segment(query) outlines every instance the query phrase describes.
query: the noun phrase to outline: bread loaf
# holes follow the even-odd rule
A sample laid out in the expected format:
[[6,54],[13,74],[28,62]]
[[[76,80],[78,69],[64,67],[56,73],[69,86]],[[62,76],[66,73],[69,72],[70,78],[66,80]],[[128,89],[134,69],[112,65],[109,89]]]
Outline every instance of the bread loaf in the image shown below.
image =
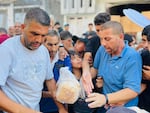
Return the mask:
[[70,81],[63,81],[63,83],[62,81],[60,85],[59,83],[56,94],[56,98],[59,102],[63,103],[72,104],[78,99],[80,93],[81,87],[80,89],[80,84],[76,83],[78,82]]

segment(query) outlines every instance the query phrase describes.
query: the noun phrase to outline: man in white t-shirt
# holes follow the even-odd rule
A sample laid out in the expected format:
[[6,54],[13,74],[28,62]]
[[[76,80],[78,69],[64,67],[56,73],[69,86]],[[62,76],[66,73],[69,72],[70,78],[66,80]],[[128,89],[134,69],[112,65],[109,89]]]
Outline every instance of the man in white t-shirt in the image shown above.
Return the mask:
[[46,80],[47,87],[53,97],[55,95],[56,87],[50,63],[49,55],[48,51],[45,46],[42,45],[44,38],[48,33],[50,19],[47,13],[43,10],[39,8],[31,8],[27,13],[25,17],[24,24],[22,24],[22,35],[11,38],[6,41],[1,45],[0,46],[0,54],[1,52],[0,59],[0,109],[1,109],[6,112],[15,113],[39,113],[39,100],[40,102],[44,81]]

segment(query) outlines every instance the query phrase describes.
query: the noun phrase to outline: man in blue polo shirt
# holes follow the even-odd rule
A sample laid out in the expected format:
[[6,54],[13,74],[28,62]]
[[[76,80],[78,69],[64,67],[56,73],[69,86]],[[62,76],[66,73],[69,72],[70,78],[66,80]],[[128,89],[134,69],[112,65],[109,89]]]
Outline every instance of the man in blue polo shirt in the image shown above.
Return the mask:
[[103,24],[100,32],[99,33],[102,46],[99,48],[96,54],[94,61],[94,67],[91,72],[92,76],[98,75],[103,81],[103,94],[97,93],[93,93],[89,94],[87,99],[85,100],[90,103],[88,104],[90,108],[94,108],[103,106],[104,105],[108,108],[116,106],[125,106],[127,107],[132,106],[136,106],[138,102],[138,98],[137,97],[140,92],[141,79],[142,71],[142,64],[140,54],[136,52],[133,48],[129,47],[127,42],[124,42],[124,33],[122,25],[119,23],[114,21],[110,21]]

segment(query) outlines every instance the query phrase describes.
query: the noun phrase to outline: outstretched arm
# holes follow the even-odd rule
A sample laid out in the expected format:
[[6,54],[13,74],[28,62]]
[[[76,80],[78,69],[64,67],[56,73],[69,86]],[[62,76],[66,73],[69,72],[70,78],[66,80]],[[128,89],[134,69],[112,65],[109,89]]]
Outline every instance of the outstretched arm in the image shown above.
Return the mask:
[[126,89],[123,89],[119,91],[112,93],[106,95],[108,96],[106,96],[103,94],[95,93],[91,93],[86,100],[86,102],[89,102],[88,106],[91,108],[101,107],[102,106],[106,104],[110,104],[108,105],[113,106],[123,105],[129,101],[130,100],[134,98],[139,94],[134,91],[128,88],[124,88]]
[[86,52],[84,55],[84,58],[82,63],[82,67],[83,71],[81,81],[82,79],[83,86],[87,94],[90,94],[91,93],[93,88],[94,88],[92,81],[92,78],[90,70],[90,65],[91,61],[90,63],[92,56],[90,52]]

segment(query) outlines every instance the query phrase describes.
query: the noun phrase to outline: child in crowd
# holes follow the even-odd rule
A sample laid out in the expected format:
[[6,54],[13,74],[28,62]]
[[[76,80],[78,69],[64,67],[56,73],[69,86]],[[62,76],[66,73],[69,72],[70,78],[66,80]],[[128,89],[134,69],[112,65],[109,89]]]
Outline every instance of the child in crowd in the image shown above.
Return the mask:
[[[69,51],[70,59],[71,57],[72,68],[72,72],[75,76],[78,81],[80,82],[80,80],[82,73],[82,59],[79,54],[74,51]],[[93,113],[94,111],[95,110],[88,107],[88,103],[86,103],[84,99],[86,99],[82,97],[83,95],[81,97],[81,94],[77,101],[73,104],[72,105],[68,105],[69,107],[68,106],[69,113]],[[85,94],[83,87],[81,92]]]

